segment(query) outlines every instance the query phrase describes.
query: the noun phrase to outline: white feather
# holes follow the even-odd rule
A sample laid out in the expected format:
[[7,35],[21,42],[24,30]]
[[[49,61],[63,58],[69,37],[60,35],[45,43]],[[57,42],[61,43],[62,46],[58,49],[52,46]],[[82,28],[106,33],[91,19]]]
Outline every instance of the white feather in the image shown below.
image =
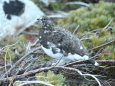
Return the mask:
[[77,54],[72,54],[70,52],[66,58],[72,61],[76,61],[76,60],[80,61],[84,60],[88,60],[89,58],[87,55],[81,56]]
[[[68,54],[67,56],[64,56],[63,53],[59,52],[62,51],[58,48],[55,47],[57,46],[51,43],[52,42],[48,42],[46,43],[50,46],[49,47],[48,49],[44,47],[41,45],[41,47],[46,54],[51,57],[59,60],[61,61],[57,64],[60,65],[65,65],[63,64],[68,63],[72,61],[79,61],[88,60],[89,58],[87,55],[81,56],[77,54],[73,54],[69,53]],[[54,48],[55,48],[57,52],[58,50],[58,53],[54,54],[52,50],[53,47]],[[61,59],[62,60],[60,60],[60,59]]]
[[41,47],[46,54],[51,57],[56,59],[60,59],[63,55],[64,54],[60,53],[53,54],[51,46],[49,49],[48,49],[42,46]]
[[81,45],[80,47],[81,51],[83,48]]

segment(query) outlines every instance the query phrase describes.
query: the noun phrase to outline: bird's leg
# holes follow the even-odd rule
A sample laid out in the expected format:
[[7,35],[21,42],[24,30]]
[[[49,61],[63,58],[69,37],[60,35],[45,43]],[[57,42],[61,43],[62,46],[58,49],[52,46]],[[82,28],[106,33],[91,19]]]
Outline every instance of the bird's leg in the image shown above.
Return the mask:
[[62,59],[57,61],[59,62],[55,65],[58,66],[63,66],[65,63],[64,59]]
[[65,64],[64,57],[63,55],[57,62],[52,64],[52,66],[60,66]]

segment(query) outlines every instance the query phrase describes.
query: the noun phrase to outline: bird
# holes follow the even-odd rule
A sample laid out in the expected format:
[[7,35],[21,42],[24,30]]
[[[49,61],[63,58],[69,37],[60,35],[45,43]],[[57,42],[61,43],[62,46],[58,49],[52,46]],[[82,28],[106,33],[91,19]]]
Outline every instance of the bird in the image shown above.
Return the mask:
[[52,22],[48,17],[44,16],[40,19],[38,19],[39,22],[42,28],[43,29],[40,29],[39,33],[39,37],[40,45],[42,46],[40,46],[43,51],[49,56],[60,61],[58,63],[57,65],[64,65],[71,62],[76,61],[82,61],[86,60],[93,64],[93,65],[98,66],[99,64],[94,60],[90,59],[90,57],[86,48],[78,37],[70,32],[70,31],[64,28],[60,27],[55,27]]
[[21,29],[23,28],[27,28],[34,24],[37,20],[39,17],[40,19],[40,17],[45,15],[44,12],[42,12],[38,6],[34,4],[35,3],[31,0],[0,0],[0,40],[4,39],[6,36],[13,35],[16,31],[17,28]]

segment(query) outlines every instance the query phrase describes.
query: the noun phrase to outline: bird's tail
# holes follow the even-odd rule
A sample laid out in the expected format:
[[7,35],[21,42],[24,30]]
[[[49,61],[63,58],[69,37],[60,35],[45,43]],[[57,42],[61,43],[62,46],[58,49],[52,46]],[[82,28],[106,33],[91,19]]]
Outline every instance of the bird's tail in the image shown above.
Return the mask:
[[99,63],[96,63],[98,62],[92,59],[90,59],[90,57],[86,55],[84,55],[83,58],[85,60],[89,63],[90,63],[96,66],[99,66]]
[[96,66],[99,66],[99,63],[96,61],[92,59],[88,59],[90,60],[87,60],[87,62],[92,64]]
[[67,58],[68,59],[72,61],[77,61],[75,60],[80,61],[86,61],[86,62],[94,65],[96,66],[100,65],[95,61],[96,60],[90,59],[90,57],[86,55],[82,56],[81,56],[77,54],[73,55],[71,54],[69,54]]

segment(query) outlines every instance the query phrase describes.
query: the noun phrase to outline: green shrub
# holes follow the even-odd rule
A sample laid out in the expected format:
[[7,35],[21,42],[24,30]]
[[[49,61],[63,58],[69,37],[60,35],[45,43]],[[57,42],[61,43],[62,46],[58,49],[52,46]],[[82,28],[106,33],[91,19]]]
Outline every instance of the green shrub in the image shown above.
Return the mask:
[[115,17],[115,13],[114,11],[115,7],[115,3],[99,2],[101,3],[97,4],[93,5],[95,4],[92,5],[91,3],[90,7],[82,7],[76,10],[71,11],[67,17],[58,21],[59,26],[60,25],[64,25],[64,27],[68,28],[73,31],[77,26],[78,25],[80,25],[80,31],[90,31],[98,28],[102,28],[106,26],[111,19]]

